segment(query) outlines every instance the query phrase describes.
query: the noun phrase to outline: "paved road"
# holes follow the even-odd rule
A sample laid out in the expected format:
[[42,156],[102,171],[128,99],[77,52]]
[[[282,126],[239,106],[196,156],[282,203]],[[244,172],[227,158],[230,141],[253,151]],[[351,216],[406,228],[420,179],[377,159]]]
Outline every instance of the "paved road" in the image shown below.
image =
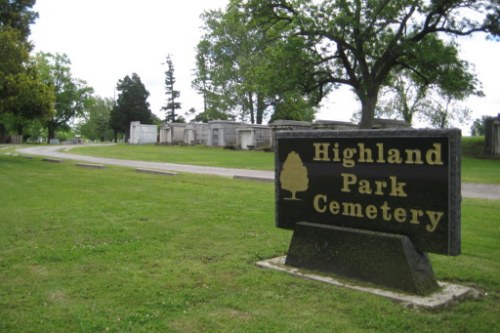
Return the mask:
[[[38,147],[32,147],[17,149],[18,153],[43,156],[61,159],[66,159],[106,165],[114,165],[138,168],[152,169],[166,171],[213,175],[229,177],[238,177],[258,179],[269,181],[274,180],[274,172],[270,171],[239,169],[199,166],[179,164],[125,160],[80,155],[68,153],[73,146],[42,146]],[[500,185],[479,184],[471,183],[462,183],[462,197],[500,200]]]
[[21,148],[17,150],[19,153],[33,155],[43,156],[60,159],[67,159],[98,164],[123,166],[135,168],[142,168],[159,170],[164,171],[182,172],[200,174],[214,175],[230,177],[244,177],[260,179],[269,181],[274,179],[274,173],[270,171],[235,169],[215,167],[199,166],[180,164],[153,162],[107,158],[87,156],[68,153],[67,151],[76,146],[42,146],[38,147]]

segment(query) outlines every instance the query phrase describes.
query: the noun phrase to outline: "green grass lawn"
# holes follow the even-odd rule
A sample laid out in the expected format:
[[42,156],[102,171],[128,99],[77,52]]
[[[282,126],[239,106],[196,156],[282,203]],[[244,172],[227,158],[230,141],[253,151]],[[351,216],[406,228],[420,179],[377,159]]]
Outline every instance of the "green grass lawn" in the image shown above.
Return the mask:
[[193,175],[169,177],[136,173],[131,169],[110,167],[100,170],[82,169],[69,162],[55,164],[5,155],[0,152],[0,332],[397,332],[500,332],[500,246],[499,201],[464,199],[462,215],[462,255],[458,257],[430,256],[438,279],[475,286],[487,292],[486,298],[460,304],[448,309],[433,311],[407,309],[384,298],[297,278],[256,267],[256,261],[285,254],[292,234],[274,227],[274,188],[272,184]]
[[[151,145],[130,145],[120,144],[109,146],[90,146],[73,148],[71,151],[75,153],[94,156],[147,161],[201,165],[223,167],[268,170],[274,170],[274,154],[260,151],[244,151],[226,150],[218,148],[211,148],[203,146],[173,146]],[[500,160],[491,160],[474,158],[472,152],[476,151],[478,143],[482,144],[477,138],[464,138],[464,156],[462,160],[462,181],[469,182],[500,184]]]
[[90,146],[73,148],[71,152],[85,155],[123,159],[188,164],[219,167],[238,168],[262,170],[274,170],[274,154],[262,151],[253,151],[233,150],[200,146],[135,145],[117,144],[118,145],[100,146]]
[[462,181],[465,182],[485,183],[492,184],[500,184],[500,160],[477,159],[464,157],[462,160]]
[[485,183],[496,184],[500,184],[500,159],[486,159],[483,154],[484,148],[484,137],[462,137],[462,181],[467,182]]

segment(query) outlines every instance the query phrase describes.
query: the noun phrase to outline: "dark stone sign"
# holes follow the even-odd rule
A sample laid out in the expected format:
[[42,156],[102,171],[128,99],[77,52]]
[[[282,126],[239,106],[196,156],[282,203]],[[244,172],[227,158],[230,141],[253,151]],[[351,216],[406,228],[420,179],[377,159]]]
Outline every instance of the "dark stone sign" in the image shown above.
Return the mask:
[[277,134],[276,173],[277,227],[297,230],[297,224],[303,222],[314,224],[315,228],[323,226],[338,227],[342,230],[361,230],[407,237],[417,253],[430,252],[449,255],[460,255],[460,147],[461,131],[454,130],[375,130],[282,132]]

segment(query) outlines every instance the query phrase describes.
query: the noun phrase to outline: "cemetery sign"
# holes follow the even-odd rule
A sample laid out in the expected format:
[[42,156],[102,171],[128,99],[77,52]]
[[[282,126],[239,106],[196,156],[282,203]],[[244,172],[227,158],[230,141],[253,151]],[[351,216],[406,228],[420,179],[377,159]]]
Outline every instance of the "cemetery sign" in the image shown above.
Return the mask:
[[445,130],[381,130],[277,132],[276,175],[276,227],[295,230],[297,223],[303,222],[407,236],[418,251],[452,255],[460,255],[460,146],[461,132],[457,129]]

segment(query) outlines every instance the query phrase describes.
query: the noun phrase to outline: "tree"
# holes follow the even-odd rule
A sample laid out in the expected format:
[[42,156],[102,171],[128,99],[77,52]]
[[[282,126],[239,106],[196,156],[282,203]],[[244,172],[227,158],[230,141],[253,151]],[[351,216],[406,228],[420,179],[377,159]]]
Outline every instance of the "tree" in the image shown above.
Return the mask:
[[55,138],[55,132],[59,129],[67,129],[69,121],[83,115],[84,110],[89,104],[93,90],[85,81],[73,77],[70,68],[71,62],[66,54],[54,54],[41,52],[36,55],[36,60],[40,76],[44,82],[53,90],[55,97],[55,113],[46,121],[46,125],[48,132],[48,140]]
[[287,200],[301,200],[296,198],[296,192],[301,192],[307,190],[309,185],[309,181],[307,169],[304,165],[301,159],[299,154],[292,150],[288,155],[282,167],[280,174],[280,180],[281,188],[288,191],[292,192],[292,197]]
[[247,0],[248,13],[260,24],[264,26],[284,25],[293,29],[293,36],[302,36],[316,45],[316,49],[308,49],[322,59],[316,65],[317,83],[351,86],[361,104],[360,128],[371,128],[381,88],[385,86],[402,70],[407,70],[429,82],[437,82],[439,77],[444,77],[440,73],[447,70],[446,65],[433,47],[442,41],[442,36],[447,35],[451,38],[470,35],[476,32],[485,32],[493,36],[499,36],[500,18],[500,5],[499,1],[439,0],[434,1],[418,0],[361,0],[357,1],[339,0],[334,1],[292,0]]
[[0,0],[0,138],[9,130],[22,134],[24,126],[34,119],[42,119],[47,116],[53,111],[54,97],[52,91],[43,82],[39,76],[34,63],[30,60],[29,56],[32,46],[29,42],[30,26],[38,16],[36,12],[32,11],[35,0]]
[[91,101],[84,111],[83,121],[78,125],[80,134],[91,140],[97,140],[104,141],[113,139],[113,132],[109,125],[109,121],[111,116],[111,111],[114,106],[114,101],[108,98],[92,97]]
[[248,43],[250,34],[242,23],[233,11],[221,12],[223,11],[208,11],[203,14],[205,25],[205,36],[201,43],[206,43],[208,47],[208,62],[211,66],[208,69],[212,87],[210,96],[212,107],[211,113],[215,114],[222,113],[227,113],[226,119],[232,116],[229,111],[235,109],[239,109],[241,115],[245,113],[250,114],[251,122],[255,122],[254,115],[248,108],[249,106],[248,98],[252,98],[253,93],[247,89],[247,81],[245,76],[246,70],[246,63],[250,63],[250,56],[256,54],[255,50]]
[[[274,110],[275,116],[286,117],[290,114],[296,114],[298,110],[288,110],[294,105],[291,101],[301,99],[309,105],[308,111],[319,103],[319,99],[313,97],[311,92],[316,93],[321,90],[310,86],[310,72],[314,69],[309,55],[305,50],[304,38],[281,39],[276,31],[258,26],[248,18],[240,1],[232,0],[225,11],[208,11],[203,14],[205,35],[198,45],[196,77],[192,84],[204,96],[205,108],[201,117],[207,119],[220,119],[226,113],[226,117],[237,116],[252,123],[261,124],[267,112]],[[280,112],[275,112],[278,105],[282,106]],[[234,109],[237,113],[229,113]],[[286,33],[282,29],[279,33]]]
[[195,71],[194,75],[195,77],[192,82],[192,88],[199,92],[203,98],[203,109],[202,113],[206,113],[208,109],[210,88],[209,87],[210,82],[209,69],[210,66],[209,61],[210,43],[205,40],[201,40],[196,47],[196,62]]
[[312,122],[315,116],[315,112],[314,105],[311,104],[311,102],[303,98],[303,96],[296,92],[289,92],[283,94],[279,100],[274,103],[274,112],[270,119],[270,123],[281,119],[301,121],[307,121]]
[[284,40],[276,39],[272,36],[279,32],[273,32],[268,35],[269,42],[273,46],[267,46],[265,50],[264,56],[266,60],[261,67],[259,73],[258,80],[266,93],[270,104],[274,109],[270,122],[280,119],[307,121],[313,121],[316,113],[316,108],[320,102],[322,97],[330,91],[331,87],[327,85],[319,85],[311,79],[314,75],[315,69],[313,65],[314,61],[309,54],[305,51],[309,47],[303,38],[295,37],[290,37]]
[[27,39],[30,34],[30,25],[38,18],[38,14],[32,10],[32,8],[37,0],[0,0],[0,28],[2,31],[5,27],[9,27],[19,32],[22,40],[27,43]]
[[417,85],[406,77],[402,75],[394,79],[390,86],[383,90],[379,99],[379,103],[376,108],[374,116],[382,118],[399,119],[410,125],[412,124],[415,115],[422,112],[428,107],[426,98],[427,91],[427,87]]
[[5,105],[5,99],[16,96],[18,88],[18,81],[25,81],[26,77],[18,78],[18,75],[26,75],[26,65],[29,59],[29,53],[32,47],[28,40],[30,32],[30,26],[39,15],[31,10],[36,0],[0,0],[0,113],[9,111],[9,107]]
[[174,74],[174,67],[173,62],[170,55],[168,55],[166,60],[167,68],[165,80],[165,86],[167,98],[167,105],[161,108],[167,112],[166,117],[166,121],[177,122],[176,110],[181,108],[180,102],[176,102],[176,99],[180,97],[180,92],[174,89],[174,85],[176,81]]
[[[407,70],[403,70],[394,77],[382,91],[380,98],[380,104],[375,112],[379,115],[399,118],[411,125],[415,115],[425,116],[429,119],[429,108],[433,109],[432,95],[447,96],[447,101],[443,101],[448,104],[454,100],[459,101],[471,95],[484,96],[479,86],[481,86],[476,77],[470,69],[471,65],[467,62],[459,59],[456,46],[452,41],[446,44],[439,40],[432,38],[428,38],[433,44],[431,48],[435,51],[431,54],[422,55],[422,57],[438,57],[441,64],[441,70],[423,75]],[[431,80],[427,79],[431,76],[435,77]],[[388,94],[389,98],[383,98],[387,96]],[[439,62],[433,60],[434,63]]]
[[37,65],[33,60],[25,64],[22,71],[14,75],[10,74],[3,77],[2,83],[0,83],[2,87],[0,95],[0,123],[2,123],[9,129],[17,134],[21,135],[25,126],[35,119],[45,121],[51,117],[54,113],[54,109],[55,97],[53,89],[43,81],[39,72]]
[[472,125],[471,128],[471,135],[474,136],[484,136],[486,132],[485,127],[485,122],[488,117],[484,115],[480,117],[482,118],[478,118],[474,120]]
[[119,93],[116,105],[111,112],[110,125],[114,132],[115,142],[117,138],[118,133],[124,133],[127,142],[130,137],[130,122],[135,121],[139,121],[144,124],[152,124],[152,114],[147,101],[149,94],[137,73],[133,73],[132,76],[126,76],[122,79],[118,81],[117,89]]
[[432,127],[441,128],[447,128],[455,126],[457,124],[465,123],[470,120],[470,116],[472,112],[470,108],[460,105],[452,96],[445,94],[440,94],[435,96],[433,100],[429,100],[428,107],[421,114],[421,118],[429,123]]

